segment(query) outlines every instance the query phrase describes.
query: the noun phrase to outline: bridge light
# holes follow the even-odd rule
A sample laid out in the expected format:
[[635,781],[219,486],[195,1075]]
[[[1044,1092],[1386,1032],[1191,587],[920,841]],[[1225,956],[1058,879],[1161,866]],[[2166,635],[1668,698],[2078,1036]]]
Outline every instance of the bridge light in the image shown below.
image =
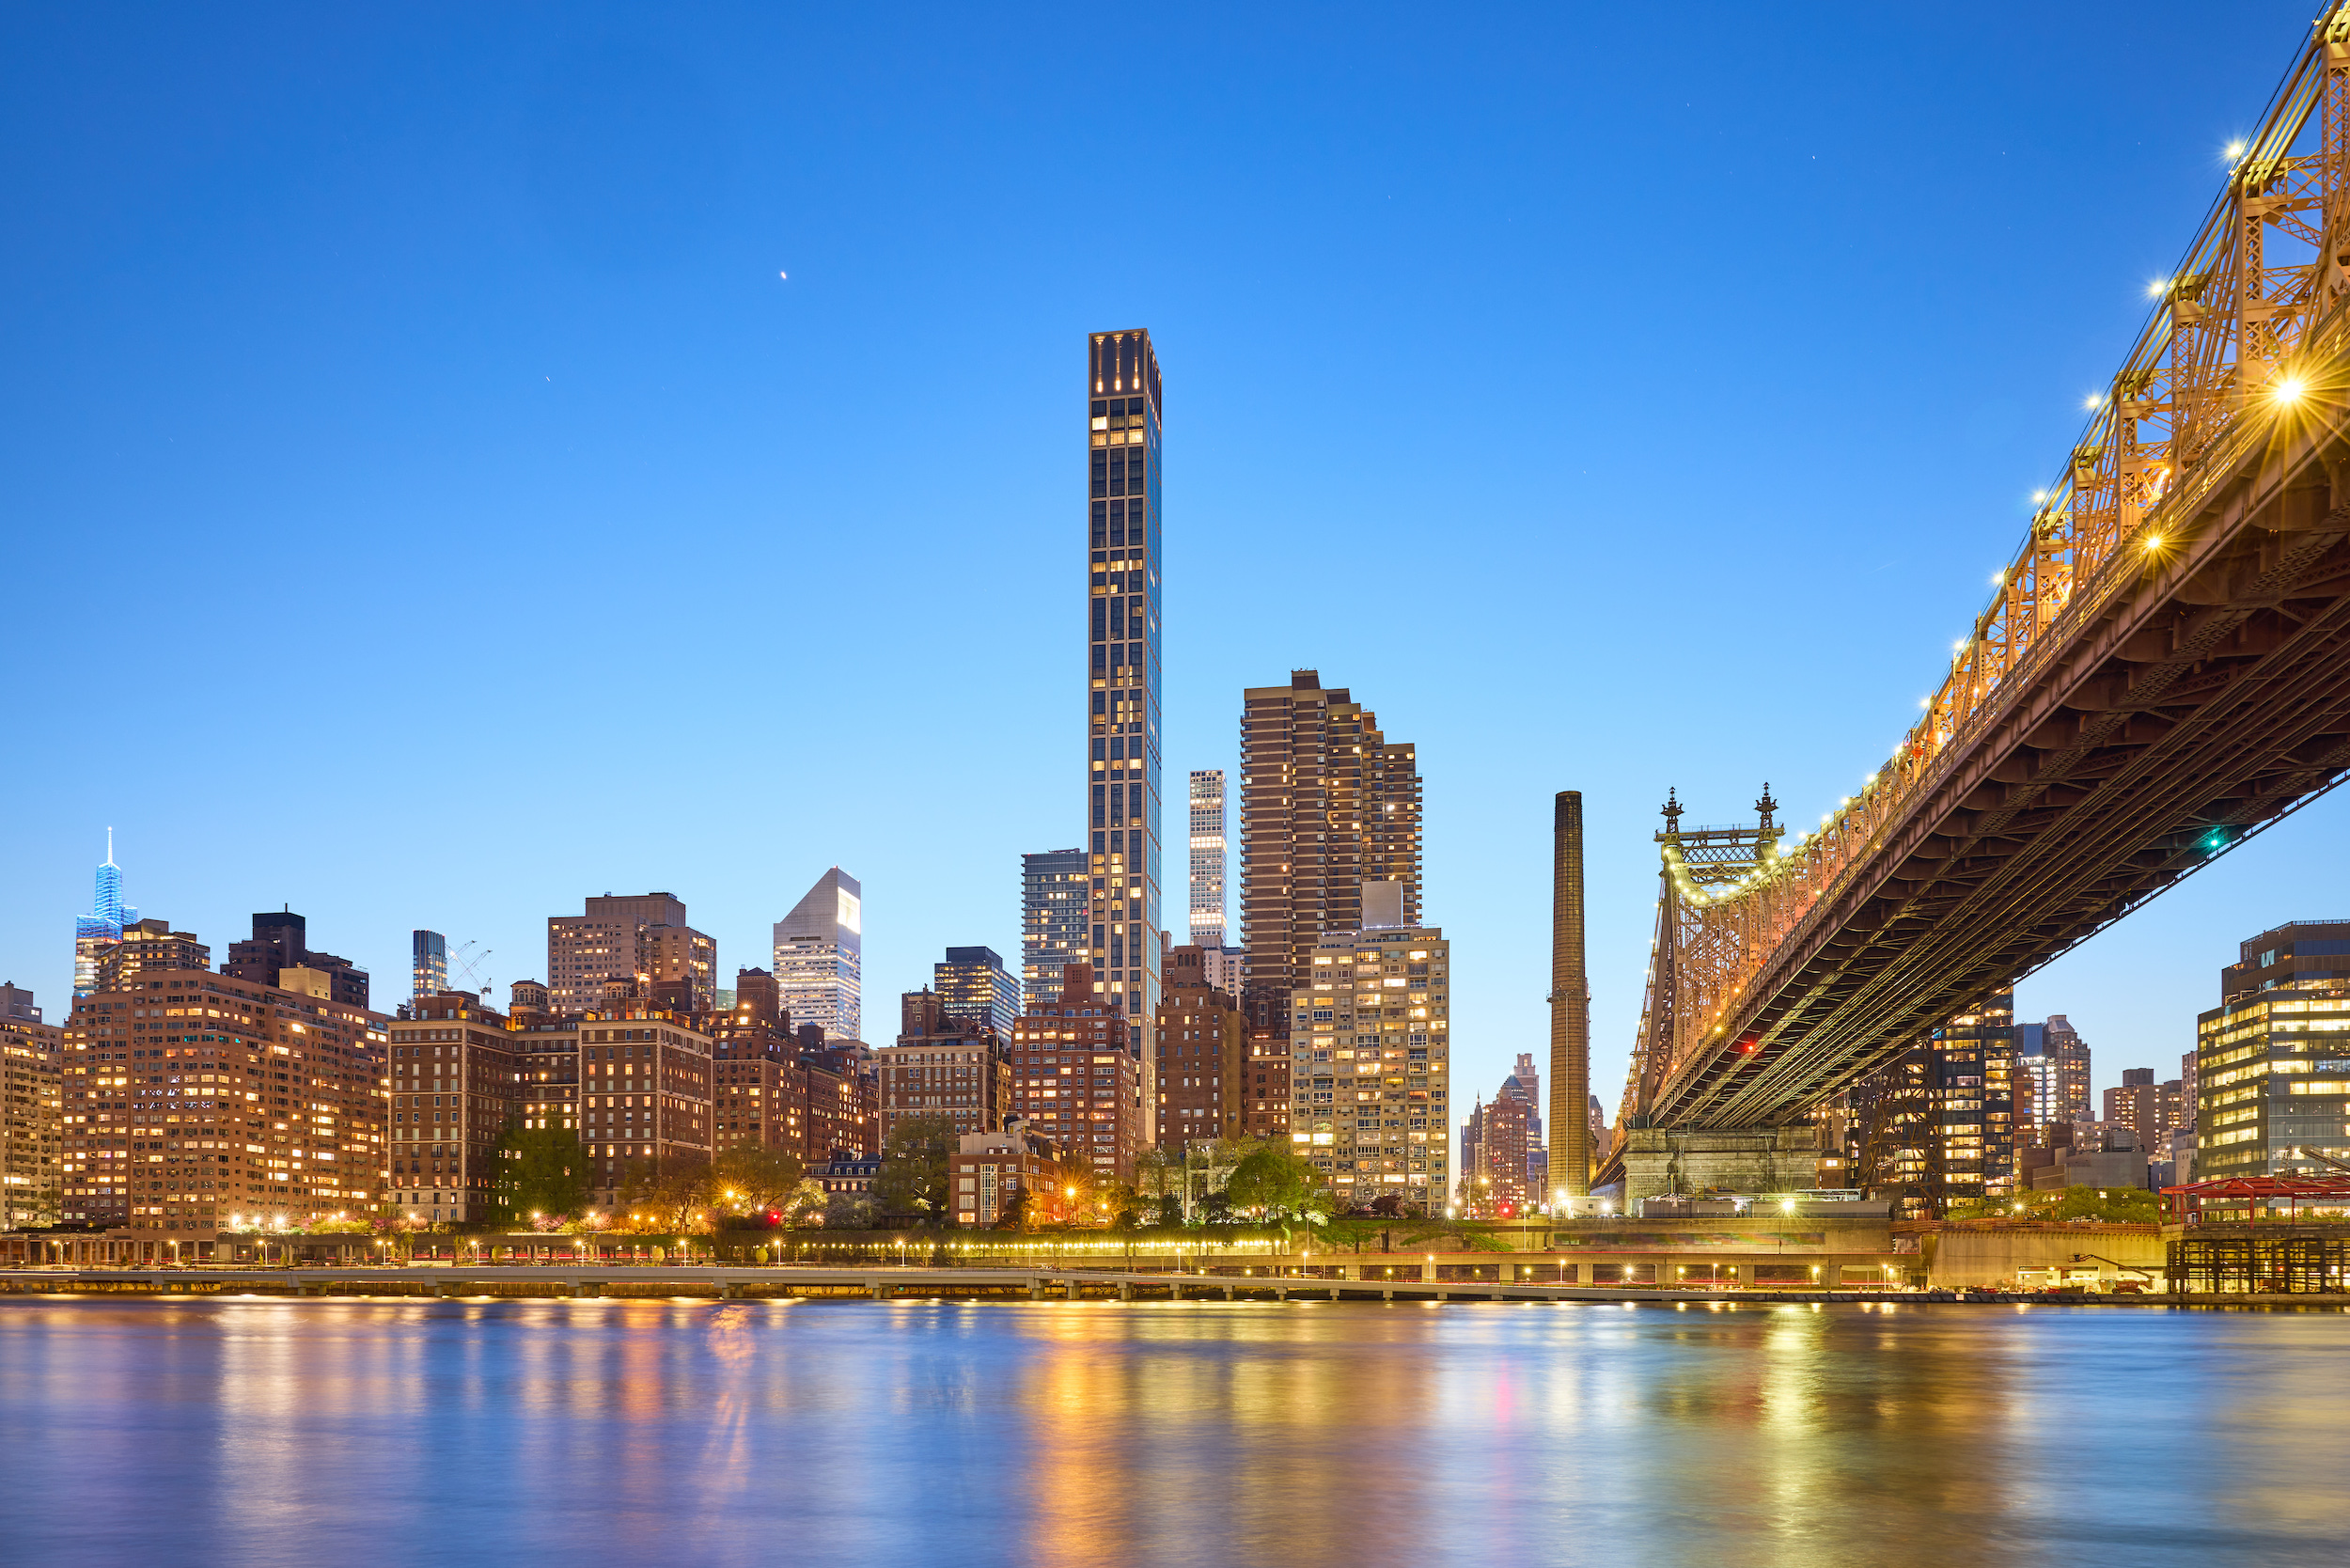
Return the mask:
[[2102,391],[2091,394],[2085,400],[2084,406],[2088,409],[2094,410],[2103,406],[2107,396]]
[[2157,279],[2150,282],[2148,291],[2150,297],[2159,298],[2166,292],[2169,287],[2169,280]]
[[2241,157],[2246,149],[2246,144],[2241,140],[2235,140],[2229,143],[2224,155],[2232,161]]
[[2163,541],[2163,537],[2157,534],[2149,536],[2144,542],[2144,547],[2150,551],[2160,547]]
[[2047,498],[2048,492],[2044,490],[2032,492],[2031,499],[2036,504],[2044,503]]
[[2299,377],[2288,375],[2279,379],[2272,384],[2271,395],[2277,401],[2288,403],[2298,400],[2307,389],[2306,384]]

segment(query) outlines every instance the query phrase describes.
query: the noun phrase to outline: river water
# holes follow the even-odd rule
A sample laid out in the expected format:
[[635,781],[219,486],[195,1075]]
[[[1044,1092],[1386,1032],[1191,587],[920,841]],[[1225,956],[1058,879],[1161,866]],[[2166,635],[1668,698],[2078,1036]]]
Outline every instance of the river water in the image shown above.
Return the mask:
[[2062,1308],[1308,1304],[140,1301],[54,1298],[0,1300],[0,1564],[1700,1564],[2350,1563],[2350,1315]]

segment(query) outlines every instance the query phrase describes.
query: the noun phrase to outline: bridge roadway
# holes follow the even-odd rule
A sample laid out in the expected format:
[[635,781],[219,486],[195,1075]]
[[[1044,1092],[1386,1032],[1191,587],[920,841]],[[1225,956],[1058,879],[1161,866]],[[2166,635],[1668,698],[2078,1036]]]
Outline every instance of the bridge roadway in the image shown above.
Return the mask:
[[1337,1279],[1300,1275],[1224,1276],[1067,1268],[786,1266],[407,1266],[340,1268],[40,1268],[0,1271],[0,1294],[132,1294],[170,1296],[258,1295],[556,1299],[672,1299],[682,1296],[726,1300],[816,1297],[1173,1300],[1454,1301],[1729,1304],[1956,1301],[1956,1293],[1888,1290],[1790,1291],[1668,1290],[1426,1279]]

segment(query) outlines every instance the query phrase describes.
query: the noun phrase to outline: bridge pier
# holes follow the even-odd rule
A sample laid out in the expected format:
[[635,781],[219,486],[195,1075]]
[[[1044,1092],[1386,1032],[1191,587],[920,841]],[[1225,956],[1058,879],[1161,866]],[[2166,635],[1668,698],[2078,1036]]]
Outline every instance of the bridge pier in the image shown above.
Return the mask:
[[1809,1125],[1697,1130],[1634,1128],[1627,1132],[1623,1156],[1625,1214],[1637,1217],[1637,1206],[1643,1198],[1695,1192],[1710,1187],[1752,1193],[1807,1190],[1816,1187],[1821,1129]]
[[1120,1280],[1118,1285],[1118,1298],[1121,1301],[1129,1302],[1133,1300],[1133,1287],[1130,1281]]
[[1072,1280],[1065,1284],[1064,1293],[1066,1299],[1073,1300],[1081,1300],[1081,1287],[1079,1281]]

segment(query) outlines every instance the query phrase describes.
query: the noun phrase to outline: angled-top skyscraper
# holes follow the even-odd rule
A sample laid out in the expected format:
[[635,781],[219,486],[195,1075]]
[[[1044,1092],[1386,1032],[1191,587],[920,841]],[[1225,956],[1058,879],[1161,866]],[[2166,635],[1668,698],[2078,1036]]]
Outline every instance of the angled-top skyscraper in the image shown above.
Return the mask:
[[774,972],[781,1001],[794,1027],[821,1024],[826,1039],[861,1039],[861,884],[836,866],[824,873],[786,917],[774,926]]
[[1161,791],[1161,381],[1147,330],[1095,333],[1089,337],[1087,414],[1089,463],[1088,774],[1087,820],[1090,904],[1089,949],[1098,996],[1127,1019],[1129,1048],[1144,1061],[1146,1086],[1156,1062],[1152,1034],[1161,980],[1160,925],[1165,824]]

